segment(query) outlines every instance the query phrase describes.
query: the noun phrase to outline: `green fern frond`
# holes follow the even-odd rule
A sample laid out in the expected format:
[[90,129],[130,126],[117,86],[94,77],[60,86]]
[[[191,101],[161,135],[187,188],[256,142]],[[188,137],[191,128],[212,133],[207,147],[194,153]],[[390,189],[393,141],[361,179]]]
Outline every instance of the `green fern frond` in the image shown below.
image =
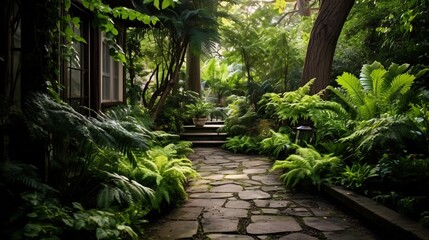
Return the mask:
[[277,160],[274,164],[271,170],[283,170],[286,172],[281,175],[280,179],[288,186],[293,187],[299,183],[305,181],[309,181],[313,184],[319,187],[325,175],[330,173],[334,168],[333,166],[337,165],[339,163],[340,159],[331,155],[322,155],[310,146],[309,148],[303,148],[301,147],[296,150],[296,154],[289,155],[285,160]]
[[392,99],[397,98],[398,98],[398,95],[402,95],[407,93],[410,89],[415,79],[415,76],[407,74],[403,74],[396,76],[392,81],[390,87],[386,92],[385,94],[385,98],[387,102],[392,101]]
[[340,76],[338,76],[336,80],[339,85],[344,89],[353,101],[353,104],[356,105],[361,106],[365,104],[364,97],[363,88],[361,83],[358,78],[357,79],[354,75],[345,72]]
[[98,193],[97,198],[97,205],[103,208],[107,208],[116,202],[121,205],[122,203],[129,205],[137,204],[139,202],[151,202],[154,196],[153,190],[149,188],[145,187],[138,183],[123,176],[113,173],[106,173],[111,177],[112,183],[110,184],[103,184],[102,190]]
[[41,178],[37,175],[37,169],[35,166],[23,163],[17,162],[2,162],[0,165],[0,184],[5,184],[5,187],[16,186],[16,184],[21,184],[26,187],[36,190],[44,192],[58,192],[54,188],[42,182]]
[[366,89],[366,91],[373,93],[376,97],[382,95],[386,88],[386,84],[384,80],[386,78],[384,78],[387,72],[385,69],[374,69],[370,75],[372,83],[372,88],[370,89]]
[[388,68],[388,70],[386,76],[386,83],[389,84],[392,82],[395,77],[404,73],[406,73],[410,66],[409,64],[403,64],[399,65],[395,63],[391,63],[391,64]]

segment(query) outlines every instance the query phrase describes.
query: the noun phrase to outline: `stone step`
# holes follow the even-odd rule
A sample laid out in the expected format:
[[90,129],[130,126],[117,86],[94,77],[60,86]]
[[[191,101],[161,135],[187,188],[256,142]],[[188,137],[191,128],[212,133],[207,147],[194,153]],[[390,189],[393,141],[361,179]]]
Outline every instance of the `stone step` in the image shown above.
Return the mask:
[[186,132],[181,134],[181,138],[182,140],[193,141],[199,141],[197,140],[206,141],[225,141],[227,137],[227,134],[225,133],[210,133],[202,132],[204,133],[198,132],[188,133]]
[[223,127],[225,125],[217,124],[207,124],[202,127],[196,127],[193,125],[186,125],[184,126],[185,132],[186,133],[206,132],[207,133],[215,133],[217,132],[219,128]]
[[180,134],[180,140],[191,141],[194,147],[218,147],[222,146],[225,142],[227,137],[227,133],[218,132],[220,128],[224,126],[224,121],[209,121],[202,127],[196,127],[193,125],[184,125],[184,132]]
[[226,141],[220,140],[197,140],[195,141],[191,141],[192,143],[192,147],[218,147],[222,146],[225,142]]
[[224,125],[225,121],[221,120],[216,120],[218,121],[215,120],[213,121],[208,121],[207,120],[206,125]]

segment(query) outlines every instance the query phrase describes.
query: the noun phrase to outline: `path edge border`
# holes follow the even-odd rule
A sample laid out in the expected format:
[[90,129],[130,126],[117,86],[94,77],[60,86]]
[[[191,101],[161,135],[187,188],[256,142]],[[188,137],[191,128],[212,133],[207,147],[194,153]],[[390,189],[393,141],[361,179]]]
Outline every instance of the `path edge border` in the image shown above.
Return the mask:
[[395,239],[414,239],[429,240],[429,229],[426,228],[419,223],[409,219],[390,209],[376,202],[371,199],[349,190],[336,186],[323,185],[322,190],[324,193],[335,199],[361,217],[368,221],[369,224],[374,225],[375,228],[381,232],[395,237]]

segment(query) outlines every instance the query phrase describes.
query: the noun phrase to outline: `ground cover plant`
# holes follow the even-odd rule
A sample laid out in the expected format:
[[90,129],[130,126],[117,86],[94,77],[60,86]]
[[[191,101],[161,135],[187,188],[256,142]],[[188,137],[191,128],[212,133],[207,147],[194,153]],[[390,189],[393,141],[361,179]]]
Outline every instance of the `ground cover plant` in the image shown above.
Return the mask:
[[151,130],[151,122],[146,112],[138,107],[120,107],[98,114],[96,118],[83,116],[64,102],[54,100],[47,95],[37,94],[28,106],[34,109],[32,116],[22,116],[36,139],[45,142],[47,156],[42,177],[33,165],[10,161],[1,165],[1,187],[9,206],[2,218],[2,235],[17,239],[71,239],[84,236],[100,239],[137,239],[143,230],[142,225],[152,211],[164,211],[186,197],[184,187],[189,180],[198,176],[186,155],[192,152],[189,142],[179,142],[178,136]]
[[[302,190],[311,183],[316,187],[320,187],[320,183],[337,184],[358,192],[386,205],[407,216],[427,224],[427,217],[429,194],[427,190],[429,181],[427,169],[429,161],[427,126],[428,119],[426,90],[422,89],[418,95],[410,96],[415,79],[423,76],[427,69],[416,71],[407,64],[398,65],[394,63],[386,68],[378,62],[362,65],[359,78],[349,73],[344,73],[336,78],[337,87],[330,86],[325,90],[334,93],[328,101],[317,95],[308,96],[310,83],[296,90],[282,94],[266,93],[260,102],[261,107],[254,115],[255,120],[270,117],[273,121],[269,135],[265,136],[249,131],[244,134],[229,139],[224,147],[230,150],[271,155],[276,160],[272,169],[285,171],[281,178],[289,187]],[[294,131],[282,133],[278,132],[281,126],[292,126],[292,130],[302,124],[312,127],[315,136],[313,142],[299,142]],[[269,146],[276,140],[279,144],[276,149]],[[283,151],[283,159],[279,158],[279,151]]]

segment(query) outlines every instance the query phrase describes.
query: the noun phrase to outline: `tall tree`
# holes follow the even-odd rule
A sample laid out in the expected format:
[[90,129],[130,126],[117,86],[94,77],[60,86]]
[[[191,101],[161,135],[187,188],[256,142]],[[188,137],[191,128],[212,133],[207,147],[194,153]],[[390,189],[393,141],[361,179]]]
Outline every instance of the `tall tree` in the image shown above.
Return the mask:
[[187,66],[186,66],[188,82],[187,81],[188,86],[188,90],[190,90],[196,92],[201,96],[201,84],[200,63],[200,52],[198,51],[194,51],[193,52],[191,48],[189,48],[187,53],[186,60]]
[[[212,43],[208,42],[194,41],[193,43],[191,42],[188,50],[186,60],[187,60],[187,64],[186,68],[187,72],[187,77],[188,89],[197,92],[201,97],[201,84],[200,67],[202,50],[207,49],[207,43],[210,44]],[[205,12],[213,17],[213,19],[216,19],[218,0],[193,0],[192,3],[195,8],[204,10]],[[201,25],[207,24],[204,22],[194,22],[195,25]],[[211,30],[216,30],[217,35],[217,26]],[[212,50],[209,45],[208,49]]]
[[331,78],[332,64],[336,46],[342,28],[351,9],[354,4],[355,0],[334,0],[326,1],[321,1],[321,4],[319,14],[313,26],[311,33],[304,65],[303,73],[301,79],[301,85],[303,85],[313,78],[317,78],[315,82],[312,86],[311,93],[316,93],[325,88],[329,85]]

